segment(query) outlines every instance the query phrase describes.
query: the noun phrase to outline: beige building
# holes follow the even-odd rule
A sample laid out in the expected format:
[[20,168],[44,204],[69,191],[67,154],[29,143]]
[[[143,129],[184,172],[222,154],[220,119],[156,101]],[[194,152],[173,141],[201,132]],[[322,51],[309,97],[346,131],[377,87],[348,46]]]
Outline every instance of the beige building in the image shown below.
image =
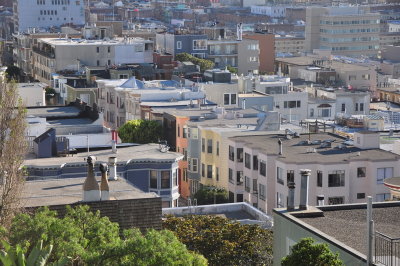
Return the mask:
[[275,35],[275,52],[278,58],[280,54],[289,53],[290,53],[294,55],[298,55],[303,52],[305,51],[305,38],[301,37],[298,37],[290,35]]
[[153,42],[139,38],[104,40],[92,40],[64,38],[44,38],[38,40],[37,45],[33,47],[33,75],[36,80],[50,84],[52,78],[52,74],[64,70],[76,72],[82,71],[85,66],[102,66],[133,63],[151,63],[153,58]]
[[322,49],[331,51],[334,54],[350,56],[376,56],[379,48],[380,17],[379,13],[370,13],[368,6],[346,6],[344,7],[308,7],[306,11],[305,46],[306,51],[311,52],[315,49]]
[[214,62],[216,68],[225,68],[226,66],[230,66],[235,68],[238,70],[238,74],[245,74],[252,73],[257,74],[260,66],[259,57],[260,52],[259,47],[259,41],[250,39],[244,39],[242,40],[209,40],[208,43],[209,54],[208,55],[208,59]]

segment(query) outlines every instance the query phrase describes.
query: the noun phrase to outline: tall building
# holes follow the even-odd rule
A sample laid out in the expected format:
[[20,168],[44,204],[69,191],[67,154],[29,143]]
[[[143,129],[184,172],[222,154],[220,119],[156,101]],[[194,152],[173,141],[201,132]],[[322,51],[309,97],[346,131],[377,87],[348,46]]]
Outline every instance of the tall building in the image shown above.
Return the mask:
[[85,25],[84,1],[76,0],[38,0],[34,1],[30,0],[16,0],[13,5],[15,32],[24,32],[30,28],[47,28],[55,26],[60,26],[66,24]]
[[315,49],[324,49],[329,50],[334,54],[350,56],[359,56],[364,55],[369,56],[373,56],[377,55],[379,47],[380,17],[379,13],[370,13],[369,7],[361,6],[346,6],[344,7],[310,7],[306,9],[305,50],[311,52]]

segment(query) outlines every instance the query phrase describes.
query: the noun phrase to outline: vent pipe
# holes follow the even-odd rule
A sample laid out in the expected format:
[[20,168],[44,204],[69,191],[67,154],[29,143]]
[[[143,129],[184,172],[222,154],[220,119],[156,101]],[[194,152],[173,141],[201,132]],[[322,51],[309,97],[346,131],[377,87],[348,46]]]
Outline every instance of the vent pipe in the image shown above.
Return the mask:
[[101,200],[103,201],[108,200],[110,199],[109,192],[109,186],[107,177],[108,165],[105,163],[101,163],[100,166],[101,175],[102,175],[100,188],[101,192]]
[[283,153],[282,141],[279,137],[278,141],[279,149],[279,155],[282,155]]
[[114,180],[114,181],[118,179],[117,174],[117,167],[116,165],[117,161],[117,157],[109,157],[108,161],[109,167],[109,171],[110,175],[109,178],[110,180]]
[[300,200],[299,209],[303,210],[307,210],[308,203],[308,199],[309,181],[309,177],[311,173],[311,170],[307,169],[301,169],[300,172],[301,177],[300,196]]

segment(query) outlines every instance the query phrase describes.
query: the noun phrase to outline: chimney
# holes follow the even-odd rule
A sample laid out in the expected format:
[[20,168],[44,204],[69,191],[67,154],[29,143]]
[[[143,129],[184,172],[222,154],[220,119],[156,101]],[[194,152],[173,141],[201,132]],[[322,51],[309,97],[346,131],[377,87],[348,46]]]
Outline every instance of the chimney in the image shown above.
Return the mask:
[[301,177],[300,196],[300,200],[299,209],[303,210],[307,210],[308,200],[309,181],[309,177],[311,172],[311,170],[307,169],[301,169],[300,172]]
[[103,201],[108,200],[110,199],[109,192],[109,186],[107,176],[108,166],[106,163],[102,163],[101,165],[100,163],[100,170],[102,175],[101,180],[100,191],[101,189],[101,200]]
[[287,211],[293,211],[295,208],[294,202],[295,194],[295,183],[293,179],[292,181],[288,182],[288,198]]
[[282,155],[283,154],[282,141],[279,137],[278,141],[279,147],[279,155]]
[[109,157],[108,162],[110,170],[109,169],[110,175],[109,179],[115,181],[118,179],[117,174],[117,169],[116,165],[117,161],[117,157]]
[[318,206],[324,206],[324,195],[318,195],[317,198],[317,202]]
[[83,200],[84,202],[95,201],[100,201],[100,193],[99,186],[95,177],[94,172],[94,165],[96,160],[96,156],[88,156],[87,160],[88,166],[88,174],[86,179],[83,185]]

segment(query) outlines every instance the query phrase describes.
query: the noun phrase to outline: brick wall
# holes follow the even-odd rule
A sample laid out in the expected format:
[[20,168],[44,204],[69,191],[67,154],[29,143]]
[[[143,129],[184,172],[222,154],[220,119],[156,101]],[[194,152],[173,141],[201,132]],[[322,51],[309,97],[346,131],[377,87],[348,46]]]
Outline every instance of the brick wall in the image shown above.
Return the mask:
[[[113,222],[117,222],[120,226],[121,229],[126,229],[134,227],[140,228],[143,231],[148,228],[161,229],[162,225],[162,213],[161,200],[160,196],[155,198],[136,199],[118,200],[114,200],[98,202],[80,202],[69,205],[73,207],[84,204],[90,206],[91,211],[100,211],[101,216],[107,216]],[[66,205],[53,205],[48,208],[57,211],[61,217],[65,215]],[[29,211],[33,211],[38,208],[27,208]]]

